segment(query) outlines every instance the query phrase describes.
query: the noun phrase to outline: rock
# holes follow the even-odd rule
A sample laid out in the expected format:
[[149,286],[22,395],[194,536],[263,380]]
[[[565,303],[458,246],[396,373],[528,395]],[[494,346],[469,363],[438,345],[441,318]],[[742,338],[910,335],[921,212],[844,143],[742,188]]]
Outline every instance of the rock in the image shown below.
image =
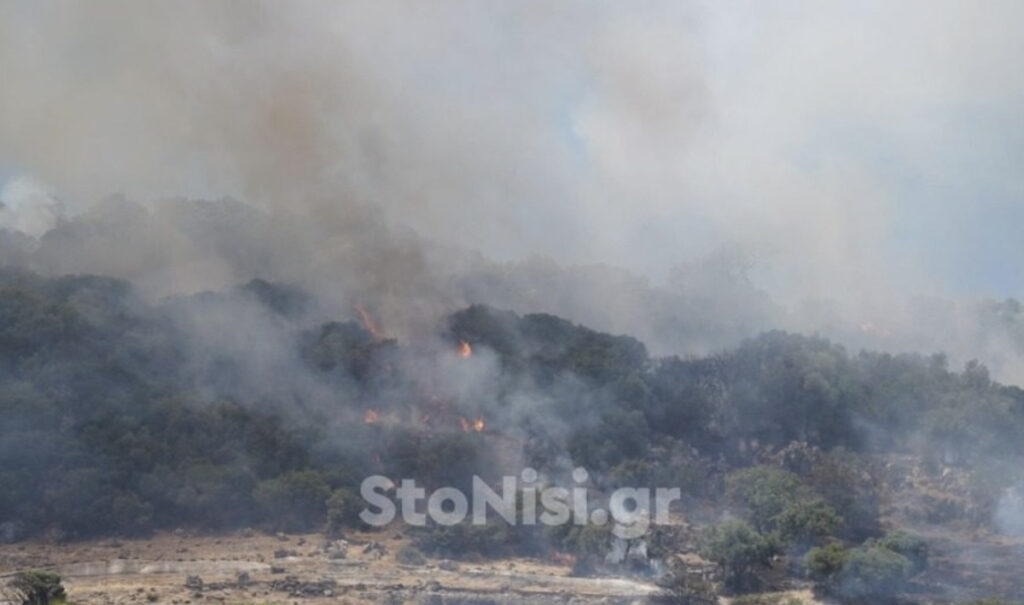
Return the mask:
[[204,583],[200,576],[191,575],[187,577],[184,586],[190,590],[197,591],[202,591]]
[[449,560],[445,559],[440,562],[439,568],[444,571],[455,572],[459,571],[459,566],[456,562]]

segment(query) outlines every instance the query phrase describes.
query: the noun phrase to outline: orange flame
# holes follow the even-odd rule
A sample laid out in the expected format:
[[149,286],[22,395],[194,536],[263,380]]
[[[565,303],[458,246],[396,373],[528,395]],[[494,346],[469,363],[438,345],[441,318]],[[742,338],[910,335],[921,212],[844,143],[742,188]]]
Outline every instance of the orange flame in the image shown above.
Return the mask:
[[379,414],[376,410],[372,409],[368,409],[364,415],[364,422],[369,425],[376,424],[379,420]]
[[472,354],[472,347],[469,343],[465,341],[461,341],[459,347],[458,354],[460,358],[464,359],[469,358]]
[[364,327],[371,335],[371,336],[374,341],[379,341],[383,339],[383,335],[371,316],[362,305],[356,305],[355,308],[360,317]]
[[477,417],[475,420],[471,421],[464,417],[459,417],[459,422],[463,432],[473,432],[482,433],[486,427],[486,423],[482,417]]

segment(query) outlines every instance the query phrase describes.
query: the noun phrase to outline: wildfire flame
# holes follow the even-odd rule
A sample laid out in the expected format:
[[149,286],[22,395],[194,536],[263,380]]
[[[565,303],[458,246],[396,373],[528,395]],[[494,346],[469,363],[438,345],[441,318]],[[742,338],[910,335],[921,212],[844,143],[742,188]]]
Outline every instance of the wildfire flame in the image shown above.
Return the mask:
[[364,415],[364,422],[369,425],[376,424],[379,420],[379,414],[376,410],[372,409],[368,409]]
[[478,416],[475,420],[471,421],[464,417],[459,417],[459,422],[463,432],[474,432],[481,433],[485,430],[486,426],[485,420],[481,417]]
[[383,339],[383,335],[370,314],[366,310],[362,305],[356,305],[355,308],[359,315],[364,327],[371,335],[374,341],[379,341]]
[[469,358],[472,354],[472,347],[469,343],[465,341],[461,341],[459,346],[458,355],[463,359]]

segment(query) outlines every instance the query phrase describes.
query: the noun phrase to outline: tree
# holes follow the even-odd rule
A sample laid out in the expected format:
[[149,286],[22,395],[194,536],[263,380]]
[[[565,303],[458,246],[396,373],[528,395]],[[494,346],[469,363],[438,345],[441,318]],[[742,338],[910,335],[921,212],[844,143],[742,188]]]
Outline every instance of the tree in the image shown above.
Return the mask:
[[795,500],[803,487],[798,476],[778,468],[766,466],[758,466],[733,472],[727,479],[726,494],[730,501],[744,508],[747,512],[751,523],[761,532],[775,530],[778,518]]
[[741,521],[726,521],[710,528],[705,534],[702,549],[703,556],[719,565],[724,570],[726,577],[726,585],[735,590],[746,590],[756,588],[758,582],[753,570],[758,566],[767,565],[776,550],[768,539],[746,523]]
[[784,542],[809,545],[835,533],[843,524],[843,520],[828,503],[819,497],[799,499],[787,506],[775,519],[780,537]]
[[843,569],[849,553],[839,542],[833,542],[827,545],[811,549],[805,556],[804,561],[807,574],[813,580],[823,583],[828,583]]

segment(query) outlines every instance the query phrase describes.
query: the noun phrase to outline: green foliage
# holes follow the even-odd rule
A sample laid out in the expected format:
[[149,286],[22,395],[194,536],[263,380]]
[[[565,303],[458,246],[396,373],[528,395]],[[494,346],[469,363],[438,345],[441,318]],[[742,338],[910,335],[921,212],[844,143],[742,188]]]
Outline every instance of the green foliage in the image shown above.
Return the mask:
[[256,487],[253,495],[255,502],[265,517],[276,520],[277,528],[289,531],[303,531],[321,525],[325,515],[325,505],[331,491],[322,474],[316,471],[294,471],[278,477],[261,482]]
[[340,488],[333,491],[325,502],[326,514],[324,533],[329,537],[335,538],[341,536],[345,527],[363,527],[359,514],[363,507],[363,501],[356,491],[346,488]]
[[913,564],[904,556],[880,546],[867,546],[851,549],[848,553],[844,566],[833,579],[832,583],[835,593],[842,598],[851,600],[872,599],[876,602],[883,602],[891,599],[905,587],[905,583],[913,573]]
[[785,508],[775,520],[778,532],[785,543],[811,544],[835,533],[843,524],[843,520],[828,503],[819,497],[799,498]]
[[918,536],[906,532],[899,531],[888,534],[878,541],[878,545],[906,557],[912,563],[914,574],[927,568],[930,549],[926,540]]
[[59,605],[65,603],[66,593],[62,585],[60,576],[51,572],[43,571],[28,571],[15,574],[8,582],[8,588],[14,598],[23,605]]
[[515,529],[502,521],[494,521],[481,526],[466,522],[450,526],[433,525],[418,532],[414,539],[415,546],[424,552],[445,558],[460,559],[472,556],[479,556],[494,558],[509,556],[514,553],[516,541],[511,537]]
[[727,477],[726,494],[731,501],[747,510],[750,521],[759,531],[771,531],[776,529],[780,515],[789,507],[793,505],[804,488],[799,477],[787,471],[775,467],[759,466],[733,472]]
[[766,565],[776,550],[770,540],[745,523],[738,521],[726,521],[708,529],[703,538],[702,549],[703,556],[719,565],[725,572],[727,586],[735,590],[748,590],[756,588],[758,581],[755,572],[755,567]]
[[[847,550],[839,542],[810,550],[805,557],[805,567],[810,578],[827,587],[830,592],[845,600],[852,601],[889,602],[905,587],[907,580],[927,565],[927,545],[918,538],[898,532],[878,541],[869,541],[863,546]],[[885,545],[893,546],[901,551],[893,550]]]
[[[545,471],[569,458],[592,471],[596,489],[633,484],[681,485],[688,497],[716,497],[727,471],[798,441],[821,453],[792,472],[760,466],[727,476],[728,499],[768,542],[810,546],[833,534],[855,543],[878,534],[878,497],[865,452],[910,451],[966,462],[990,456],[1011,469],[1024,454],[1024,390],[998,385],[977,362],[951,372],[941,357],[848,352],[828,340],[770,331],[732,350],[703,358],[650,358],[643,344],[628,336],[604,334],[547,314],[524,315],[477,305],[452,314],[441,336],[454,343],[464,340],[500,359],[489,393],[443,397],[423,381],[416,350],[375,338],[354,320],[307,325],[308,297],[296,289],[258,280],[226,292],[174,298],[154,304],[139,299],[125,282],[89,276],[50,279],[0,269],[0,516],[29,534],[52,528],[73,539],[106,534],[144,534],[155,529],[183,526],[218,529],[250,525],[309,529],[323,522],[330,533],[355,523],[357,482],[368,473],[415,478],[421,485],[466,487],[473,473],[491,480],[507,438],[521,439],[527,461]],[[517,553],[545,540],[499,527],[442,539],[494,552],[497,539],[511,540]],[[495,434],[461,433],[456,419],[478,408]],[[1011,479],[1009,473],[995,472],[975,489],[991,501]],[[364,424],[361,417],[372,403],[403,423]],[[920,566],[916,547],[896,541],[881,544]],[[407,422],[429,412],[430,422]],[[235,314],[258,318],[235,323]]]
[[810,544],[834,533],[843,525],[843,520],[829,504],[806,485],[794,474],[775,467],[759,466],[733,472],[726,479],[726,493],[728,498],[747,512],[748,519],[759,531],[775,533],[783,544]]
[[833,542],[824,546],[811,549],[804,557],[804,561],[807,574],[813,580],[824,583],[830,582],[845,566],[848,556],[848,552],[839,542]]
[[876,485],[871,473],[861,456],[838,449],[830,453],[822,456],[812,464],[802,478],[816,493],[821,495],[836,512],[843,521],[842,527],[837,528],[839,535],[845,539],[858,542],[880,534],[879,517],[879,498]]

